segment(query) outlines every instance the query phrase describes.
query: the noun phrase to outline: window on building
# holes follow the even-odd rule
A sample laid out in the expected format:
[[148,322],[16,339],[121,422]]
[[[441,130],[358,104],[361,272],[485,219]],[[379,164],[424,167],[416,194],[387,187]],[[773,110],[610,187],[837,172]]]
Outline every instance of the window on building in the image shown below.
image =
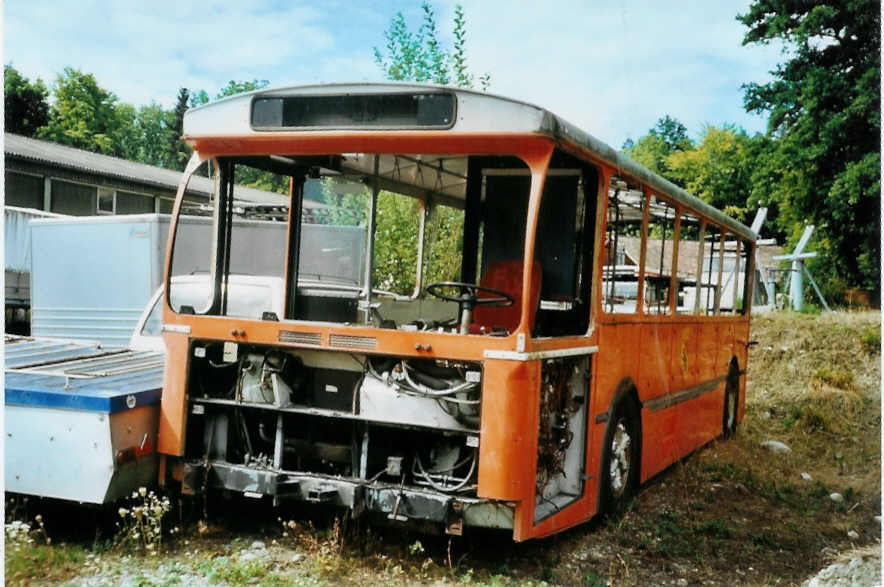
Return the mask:
[[114,214],[114,190],[109,188],[100,187],[97,189],[98,193],[97,214]]
[[97,192],[96,187],[53,179],[51,183],[51,211],[57,213],[78,216],[92,215],[96,214]]
[[44,203],[44,181],[42,177],[25,174],[16,172],[6,171],[5,176],[5,205],[42,210]]
[[163,198],[159,198],[159,213],[164,214],[171,214],[173,210],[174,204],[174,200],[167,199]]
[[127,192],[118,190],[116,193],[116,203],[115,214],[134,214],[153,213],[155,209],[153,197],[142,194]]

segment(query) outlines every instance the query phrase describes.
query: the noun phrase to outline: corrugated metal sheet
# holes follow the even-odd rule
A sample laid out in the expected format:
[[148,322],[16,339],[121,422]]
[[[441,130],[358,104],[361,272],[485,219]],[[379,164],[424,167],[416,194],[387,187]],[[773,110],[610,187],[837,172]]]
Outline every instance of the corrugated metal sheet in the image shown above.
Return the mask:
[[[162,168],[109,156],[9,133],[5,133],[5,155],[79,171],[118,178],[127,181],[135,181],[175,192],[182,177],[181,171]],[[287,205],[287,196],[241,186],[236,187],[236,199],[250,203],[276,205]],[[194,175],[189,183],[187,193],[208,199],[213,190],[213,183],[210,179]],[[323,208],[327,206],[305,200],[304,208]]]

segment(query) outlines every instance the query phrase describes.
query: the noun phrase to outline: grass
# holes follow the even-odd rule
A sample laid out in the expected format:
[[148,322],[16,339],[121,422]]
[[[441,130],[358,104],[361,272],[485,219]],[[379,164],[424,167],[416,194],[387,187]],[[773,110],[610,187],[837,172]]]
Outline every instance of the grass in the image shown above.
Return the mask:
[[83,548],[66,544],[51,545],[35,543],[19,548],[7,546],[5,554],[5,579],[7,585],[36,585],[65,580],[79,571],[86,560],[87,552]]
[[[105,541],[92,541],[90,546],[48,545],[38,539],[18,552],[7,547],[6,571],[9,584],[58,582],[81,573],[85,558],[93,553],[121,568],[139,568],[133,583],[147,585],[187,584],[192,577],[219,584],[300,585],[542,585],[546,584],[621,585],[671,584],[682,579],[689,583],[798,584],[834,560],[837,553],[856,546],[880,552],[880,526],[873,518],[881,513],[880,444],[880,312],[811,314],[781,313],[754,317],[751,338],[760,342],[750,350],[747,380],[746,413],[735,440],[715,441],[648,482],[620,518],[592,521],[545,540],[513,545],[506,534],[469,533],[461,540],[364,525],[356,532],[337,518],[307,522],[253,523],[244,533],[234,524],[211,520],[203,532],[192,525],[170,540],[162,557],[135,556],[128,563]],[[267,543],[268,557],[255,560],[241,557],[254,539]],[[774,456],[760,445],[769,438],[785,442],[793,452]],[[175,567],[159,572],[160,560]],[[844,497],[839,503],[829,498],[835,491]],[[859,540],[848,539],[847,531],[858,532]],[[304,556],[296,563],[293,552]]]

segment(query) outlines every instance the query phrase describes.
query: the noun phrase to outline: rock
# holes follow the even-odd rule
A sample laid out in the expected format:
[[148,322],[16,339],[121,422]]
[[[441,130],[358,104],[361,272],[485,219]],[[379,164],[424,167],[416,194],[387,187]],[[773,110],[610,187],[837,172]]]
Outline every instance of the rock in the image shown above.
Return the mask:
[[776,454],[787,454],[791,452],[791,448],[785,444],[779,441],[775,440],[766,440],[761,443],[761,446]]
[[852,530],[848,531],[847,536],[852,539],[857,539],[859,538],[859,534],[855,531]]
[[835,503],[839,503],[843,502],[844,498],[843,497],[840,493],[835,492],[830,494],[829,498]]
[[811,481],[813,480],[812,476],[808,473],[806,472],[802,472],[801,474],[801,478],[805,481]]
[[874,519],[876,523],[881,524],[881,521],[882,519],[880,515],[876,516],[874,516]]
[[250,545],[250,549],[253,550],[264,550],[266,549],[266,545],[261,541],[256,540]]
[[881,560],[880,555],[860,555],[851,557],[849,561],[835,563],[822,570],[814,577],[804,582],[804,586],[809,587],[867,585],[876,585],[881,583]]
[[295,553],[292,557],[292,561],[295,565],[296,564],[300,563],[305,557],[305,555],[301,553]]

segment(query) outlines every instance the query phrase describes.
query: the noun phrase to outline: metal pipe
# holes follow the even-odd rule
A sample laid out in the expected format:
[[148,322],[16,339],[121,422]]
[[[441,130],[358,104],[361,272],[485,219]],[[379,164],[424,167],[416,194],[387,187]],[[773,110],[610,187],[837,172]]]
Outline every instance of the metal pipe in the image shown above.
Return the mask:
[[284,437],[283,418],[282,414],[277,414],[276,430],[274,448],[273,465],[275,469],[279,470],[282,468],[282,464],[284,448]]

